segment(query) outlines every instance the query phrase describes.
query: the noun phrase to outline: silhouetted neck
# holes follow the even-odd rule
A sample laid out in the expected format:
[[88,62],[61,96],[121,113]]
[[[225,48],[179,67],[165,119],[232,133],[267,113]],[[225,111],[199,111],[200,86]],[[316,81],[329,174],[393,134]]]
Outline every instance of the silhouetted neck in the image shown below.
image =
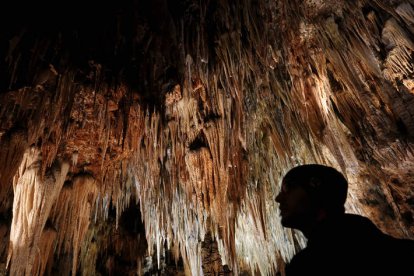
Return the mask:
[[321,218],[315,220],[307,225],[302,229],[300,229],[305,236],[309,241],[314,240],[318,240],[329,236],[340,230],[340,227],[343,223],[345,216],[344,212],[332,215],[327,215]]

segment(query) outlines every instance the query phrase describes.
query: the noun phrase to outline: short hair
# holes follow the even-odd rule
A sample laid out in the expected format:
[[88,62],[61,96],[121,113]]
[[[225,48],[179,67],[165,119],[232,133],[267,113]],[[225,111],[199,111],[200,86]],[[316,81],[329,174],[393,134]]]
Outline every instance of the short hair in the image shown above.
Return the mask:
[[323,208],[328,212],[345,212],[344,205],[347,197],[348,183],[344,175],[333,168],[328,166],[317,164],[309,164],[305,165],[301,165],[293,168],[284,176],[283,181],[287,187],[295,187],[300,186],[306,190],[315,204]]

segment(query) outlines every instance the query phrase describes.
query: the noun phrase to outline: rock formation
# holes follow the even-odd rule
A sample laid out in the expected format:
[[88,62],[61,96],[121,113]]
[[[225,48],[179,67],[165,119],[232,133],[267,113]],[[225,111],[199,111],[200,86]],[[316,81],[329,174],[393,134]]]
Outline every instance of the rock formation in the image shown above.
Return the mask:
[[368,216],[384,231],[398,237],[414,237],[414,0],[303,0],[239,0],[235,1],[153,0],[41,2],[20,0],[1,10],[0,67],[0,271],[12,275],[126,275],[160,274],[171,275],[261,274],[270,275],[283,270],[285,264],[307,241],[297,232],[282,228],[274,198],[279,189],[281,176],[294,165],[317,162],[334,166],[346,175],[350,183],[347,211]]

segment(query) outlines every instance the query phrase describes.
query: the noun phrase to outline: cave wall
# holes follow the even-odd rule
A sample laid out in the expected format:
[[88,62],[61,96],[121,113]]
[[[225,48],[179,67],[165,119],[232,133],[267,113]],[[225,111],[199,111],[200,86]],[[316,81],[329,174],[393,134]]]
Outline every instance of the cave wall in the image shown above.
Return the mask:
[[414,0],[381,1],[255,0],[223,1],[130,0],[110,3],[71,1],[61,3],[17,1],[2,11],[0,55],[0,165],[1,269],[13,275],[32,274],[155,274],[275,274],[304,244],[306,240],[298,233],[281,227],[275,198],[283,174],[294,165],[317,162],[334,166],[346,175],[350,183],[347,211],[368,216],[384,231],[395,236],[414,238],[414,152]]

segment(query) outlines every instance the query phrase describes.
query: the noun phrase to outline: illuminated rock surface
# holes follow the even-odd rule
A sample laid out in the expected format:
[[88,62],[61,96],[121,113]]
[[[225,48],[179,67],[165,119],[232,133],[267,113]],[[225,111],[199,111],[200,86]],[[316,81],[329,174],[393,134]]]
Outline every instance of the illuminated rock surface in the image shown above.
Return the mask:
[[414,237],[414,0],[392,0],[357,1],[281,0],[200,1],[184,0],[131,0],[118,3],[69,1],[41,4],[21,1],[2,11],[0,55],[0,273],[7,271],[12,275],[135,275],[151,274],[178,275],[254,274],[273,275],[307,242],[298,233],[282,228],[274,198],[278,191],[281,176],[294,165],[313,162],[329,164],[345,173],[350,183],[347,211],[368,216],[384,231],[398,237]]

